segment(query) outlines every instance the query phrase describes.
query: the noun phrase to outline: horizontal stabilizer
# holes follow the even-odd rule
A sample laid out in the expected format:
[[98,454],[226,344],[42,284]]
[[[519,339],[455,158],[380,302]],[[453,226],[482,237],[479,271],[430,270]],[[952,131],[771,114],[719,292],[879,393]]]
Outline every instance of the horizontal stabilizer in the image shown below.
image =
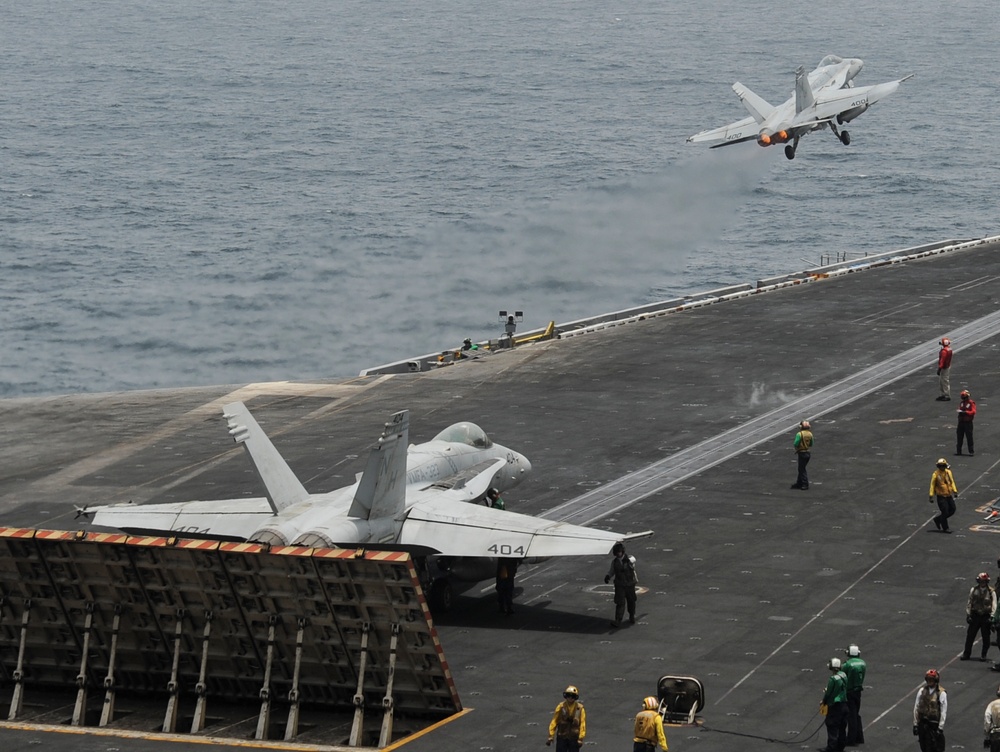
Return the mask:
[[748,117],[731,124],[713,129],[702,131],[689,137],[687,141],[692,143],[717,141],[734,142],[740,142],[757,138],[759,131],[758,122],[752,117]]
[[243,445],[258,475],[264,486],[274,514],[308,498],[308,493],[246,407],[243,402],[234,402],[223,406],[223,413],[229,427],[229,432],[236,442]]
[[775,108],[747,87],[736,81],[732,87],[746,108],[758,124],[763,122],[773,112]]
[[609,554],[614,543],[629,538],[651,536],[651,531],[625,536],[619,533],[563,523],[481,506],[439,499],[420,502],[411,508],[401,530],[399,544],[420,548],[446,556],[492,557],[500,556],[518,558]]
[[[94,525],[119,529],[132,534],[162,534],[171,533],[193,537],[234,540],[245,540],[263,523],[274,518],[269,500],[263,497],[254,498],[139,505],[129,503],[95,507],[84,512],[88,517],[92,512]],[[215,530],[226,530],[224,535],[215,534]]]

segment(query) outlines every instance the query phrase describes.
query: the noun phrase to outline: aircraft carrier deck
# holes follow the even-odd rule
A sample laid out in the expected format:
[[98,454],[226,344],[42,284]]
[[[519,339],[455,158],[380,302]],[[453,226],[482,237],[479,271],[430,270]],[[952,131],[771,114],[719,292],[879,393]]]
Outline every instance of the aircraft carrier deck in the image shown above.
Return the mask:
[[[1000,387],[1000,258],[994,238],[904,263],[888,263],[854,273],[798,276],[780,288],[558,340],[542,341],[446,368],[399,375],[371,375],[334,383],[285,383],[0,401],[4,469],[0,481],[0,526],[75,530],[74,506],[132,500],[144,503],[259,495],[255,477],[225,431],[220,405],[242,398],[312,493],[350,483],[389,414],[409,408],[411,442],[425,441],[453,421],[474,420],[498,441],[529,456],[532,478],[505,496],[509,509],[629,532],[652,529],[656,535],[630,545],[640,576],[638,623],[613,630],[610,588],[602,584],[608,558],[563,559],[521,568],[513,616],[500,616],[488,581],[457,597],[454,610],[434,619],[466,713],[394,746],[410,752],[510,751],[542,746],[551,714],[566,684],[578,685],[587,713],[587,750],[622,749],[630,744],[633,716],[662,675],[696,676],[706,688],[702,727],[667,728],[671,750],[763,750],[776,741],[797,748],[822,748],[826,740],[818,707],[828,674],[825,663],[856,641],[869,667],[862,711],[868,750],[917,749],[910,728],[914,693],[928,668],[938,668],[950,697],[946,737],[951,748],[981,748],[983,708],[994,698],[1000,676],[978,661],[958,662],[966,634],[965,603],[978,571],[996,577],[1000,542],[978,510],[999,496],[1000,422],[993,420],[993,392]],[[205,748],[202,739],[173,741],[62,734],[6,723],[0,733],[7,751],[70,743],[76,750]],[[951,536],[934,533],[926,487],[939,456],[950,460],[961,494]],[[954,457],[957,393],[969,387],[978,404],[975,457]],[[796,474],[791,439],[799,419],[811,419],[816,437],[808,491],[789,490]],[[953,339],[952,402],[937,402],[936,343],[943,335]]]

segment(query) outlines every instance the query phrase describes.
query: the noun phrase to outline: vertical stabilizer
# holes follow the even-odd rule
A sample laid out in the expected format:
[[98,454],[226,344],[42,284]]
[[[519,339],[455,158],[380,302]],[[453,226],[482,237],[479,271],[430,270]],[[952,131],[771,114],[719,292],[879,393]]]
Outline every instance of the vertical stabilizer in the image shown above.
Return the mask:
[[267,498],[275,514],[292,505],[306,499],[309,495],[265,433],[242,402],[234,402],[223,407],[223,414],[227,421],[229,432],[236,442],[242,444],[266,490]]
[[795,99],[796,115],[807,109],[814,106],[815,102],[815,98],[812,90],[804,67],[800,66],[796,71],[795,94]]
[[405,509],[406,471],[408,440],[408,411],[401,411],[391,417],[377,443],[371,450],[366,468],[362,475],[348,517],[368,519],[395,517]]

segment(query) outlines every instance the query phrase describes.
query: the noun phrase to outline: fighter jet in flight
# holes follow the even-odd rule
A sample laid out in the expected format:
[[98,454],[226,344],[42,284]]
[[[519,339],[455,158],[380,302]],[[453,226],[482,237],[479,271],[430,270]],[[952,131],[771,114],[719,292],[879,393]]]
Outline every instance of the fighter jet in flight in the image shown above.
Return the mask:
[[732,87],[751,115],[732,124],[701,132],[689,137],[688,142],[718,142],[713,148],[754,140],[761,146],[785,144],[785,155],[790,160],[794,158],[800,138],[807,133],[827,127],[847,146],[850,142],[849,132],[837,126],[847,124],[863,113],[873,104],[895,92],[901,83],[911,78],[913,73],[894,81],[856,88],[853,81],[864,65],[861,59],[845,59],[832,55],[824,58],[816,69],[807,75],[803,66],[796,70],[795,90],[787,101],[774,107],[738,81]]
[[479,503],[491,486],[501,491],[519,483],[530,471],[531,465],[525,456],[493,442],[481,428],[467,421],[451,425],[429,442],[408,447],[408,411],[393,414],[370,453],[366,468],[354,485],[327,493],[309,494],[243,403],[235,402],[223,407],[232,438],[244,447],[265,488],[266,497],[141,505],[115,504],[80,511],[96,524],[139,534],[164,534],[311,547],[360,547],[410,551],[418,561],[434,600],[450,601],[450,588],[446,597],[436,598],[449,577],[475,582],[495,575],[495,558],[543,558],[555,556],[608,554],[615,542],[651,534],[622,535],[488,507]]

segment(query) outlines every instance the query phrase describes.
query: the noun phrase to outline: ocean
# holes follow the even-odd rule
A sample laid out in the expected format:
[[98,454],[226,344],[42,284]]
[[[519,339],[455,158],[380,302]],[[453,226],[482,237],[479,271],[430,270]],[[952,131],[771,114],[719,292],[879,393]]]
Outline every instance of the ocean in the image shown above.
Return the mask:
[[[890,0],[881,4],[693,1],[608,3],[585,0],[374,2],[102,1],[41,0],[5,6],[0,34],[0,302],[0,398],[352,376],[369,366],[499,336],[498,310],[522,310],[522,330],[813,266],[828,258],[892,250],[935,240],[996,235],[995,40],[1000,6]],[[827,131],[804,137],[794,161],[750,143],[716,150],[685,143],[686,136],[745,116],[731,85],[737,79],[774,104],[790,96],[797,66],[813,67],[828,53],[865,60],[858,86],[916,75],[849,126],[853,142],[846,148]]]

